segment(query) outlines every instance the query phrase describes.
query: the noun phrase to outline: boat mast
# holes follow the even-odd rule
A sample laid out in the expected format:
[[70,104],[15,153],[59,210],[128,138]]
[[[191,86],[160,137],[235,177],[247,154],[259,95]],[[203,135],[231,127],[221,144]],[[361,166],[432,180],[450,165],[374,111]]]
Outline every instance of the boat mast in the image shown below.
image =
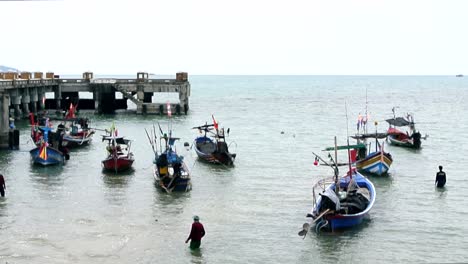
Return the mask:
[[[347,108],[347,104],[345,100],[345,105],[346,119],[347,137],[347,144],[348,160],[348,164],[349,168],[350,180],[352,177],[352,173],[351,158],[350,153],[349,136],[348,121]],[[367,110],[366,113],[367,115]]]
[[337,195],[339,191],[338,178],[338,172],[337,149],[338,151],[337,142],[337,138],[335,135],[334,139],[335,149],[335,159],[334,164],[335,165],[334,172],[335,188],[335,192]]

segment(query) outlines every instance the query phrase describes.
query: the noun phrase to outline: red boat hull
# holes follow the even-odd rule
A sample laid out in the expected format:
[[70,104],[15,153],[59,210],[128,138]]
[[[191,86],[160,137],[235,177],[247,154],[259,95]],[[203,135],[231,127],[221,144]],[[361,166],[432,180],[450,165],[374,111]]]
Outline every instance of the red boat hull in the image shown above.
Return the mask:
[[125,156],[126,157],[120,157],[116,158],[110,157],[102,161],[103,168],[106,170],[112,171],[119,172],[127,170],[131,168],[134,161],[134,159],[133,158],[129,158]]

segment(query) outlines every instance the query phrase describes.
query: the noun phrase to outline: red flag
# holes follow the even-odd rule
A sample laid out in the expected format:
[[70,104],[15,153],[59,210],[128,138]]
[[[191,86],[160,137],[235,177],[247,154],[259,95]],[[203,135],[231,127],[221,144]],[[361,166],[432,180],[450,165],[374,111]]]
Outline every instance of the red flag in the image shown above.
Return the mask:
[[213,124],[216,130],[218,130],[218,124],[215,119],[213,115],[212,114]]
[[72,103],[70,103],[69,111],[68,112],[66,118],[75,118],[75,106],[74,108]]
[[350,151],[350,155],[351,161],[353,164],[356,160],[357,155],[357,151],[356,149],[351,149]]

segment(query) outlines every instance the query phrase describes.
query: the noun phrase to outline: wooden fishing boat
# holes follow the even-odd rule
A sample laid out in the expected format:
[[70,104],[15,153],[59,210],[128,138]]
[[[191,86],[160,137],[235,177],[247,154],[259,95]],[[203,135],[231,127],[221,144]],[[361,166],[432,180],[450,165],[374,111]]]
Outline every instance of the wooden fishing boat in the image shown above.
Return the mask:
[[[396,117],[395,114],[395,108],[392,109],[394,117],[386,120],[389,124],[389,127],[387,131],[388,136],[387,139],[392,145],[418,149],[421,147],[421,140],[422,138],[420,132],[415,129],[415,125],[413,115],[409,114],[405,117]],[[401,129],[397,129],[398,126]]]
[[171,107],[169,103],[167,105],[167,111],[170,121],[168,125],[168,133],[164,133],[158,122],[158,125],[160,134],[159,141],[159,148],[158,146],[155,126],[153,124],[152,137],[145,128],[146,133],[154,154],[154,158],[153,163],[154,163],[153,176],[155,180],[156,186],[169,193],[174,191],[179,192],[185,192],[191,190],[191,175],[182,155],[177,154],[175,142],[180,139],[172,136],[171,121]]
[[[37,147],[31,150],[30,153],[33,163],[45,166],[52,165],[60,164],[64,164],[65,160],[69,160],[69,154],[62,150],[65,148],[58,149],[53,146],[53,144],[49,144],[49,136],[50,128],[44,128],[41,128],[42,134],[41,132],[41,137],[40,142]],[[58,142],[58,146],[61,146]]]
[[[194,141],[195,151],[197,155],[200,159],[209,163],[228,165],[233,165],[236,157],[236,153],[230,153],[229,148],[225,140],[224,128],[218,129],[218,124],[213,116],[213,124],[206,124],[202,126],[193,127],[193,129],[198,129],[202,135],[197,137]],[[229,128],[227,131],[229,135]]]
[[[303,224],[303,229],[298,234],[305,237],[312,224],[315,224],[315,232],[326,231],[334,231],[353,227],[361,224],[368,215],[374,204],[376,197],[376,193],[375,188],[371,181],[361,174],[348,163],[349,169],[346,175],[339,177],[338,165],[336,161],[338,148],[336,144],[336,137],[335,140],[335,160],[330,156],[331,164],[324,160],[316,154],[316,159],[320,159],[324,163],[334,169],[334,176],[332,179],[328,178],[322,179],[315,184],[313,190],[313,210],[306,216],[312,218],[312,222]],[[348,158],[349,156],[349,148],[348,150]]]
[[111,128],[110,135],[103,135],[102,141],[107,141],[107,145],[106,149],[108,154],[106,158],[102,162],[103,169],[109,171],[113,171],[116,173],[121,172],[127,170],[131,168],[134,161],[134,156],[130,149],[131,149],[131,140],[122,137],[117,136],[114,132]]
[[65,116],[65,118],[60,120],[64,123],[65,128],[65,132],[63,140],[63,144],[69,148],[75,148],[81,146],[88,145],[92,141],[92,137],[95,133],[95,130],[89,127],[89,120],[86,118],[76,118],[75,114],[78,104],[74,105],[70,102],[70,106]]
[[361,174],[355,168],[344,176],[338,179],[337,183],[334,182],[328,185],[316,199],[312,212],[308,216],[312,218],[316,223],[316,231],[333,231],[341,229],[350,228],[361,224],[372,208],[374,204],[376,195],[375,188],[371,181]]
[[160,128],[161,132],[159,151],[157,150],[156,137],[154,135],[154,140],[150,140],[155,155],[153,160],[154,166],[153,175],[157,186],[169,193],[174,191],[179,192],[185,192],[191,190],[191,175],[183,157],[176,152],[175,142],[180,139],[172,136],[171,130],[168,137]]
[[[383,175],[387,173],[393,161],[392,155],[389,153],[384,151],[384,142],[380,143],[378,139],[386,138],[387,134],[385,133],[376,133],[370,134],[359,134],[351,137],[357,140],[358,144],[361,148],[356,149],[356,151],[351,153],[352,157],[351,158],[355,165],[356,169],[361,172],[377,175]],[[375,138],[375,151],[372,152],[370,142],[368,145],[366,140],[370,138]],[[353,154],[357,151],[357,155]]]

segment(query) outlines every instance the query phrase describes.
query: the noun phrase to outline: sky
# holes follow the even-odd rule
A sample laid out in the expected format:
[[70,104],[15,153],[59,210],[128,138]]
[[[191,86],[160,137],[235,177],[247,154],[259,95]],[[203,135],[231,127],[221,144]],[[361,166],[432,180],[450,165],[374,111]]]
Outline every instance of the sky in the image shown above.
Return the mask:
[[180,70],[191,74],[246,74],[367,75],[445,75],[468,74],[468,36],[465,31],[468,24],[468,1],[464,0],[243,0],[230,1],[218,0],[103,0],[12,1],[0,0],[0,64],[28,71],[52,71],[58,74],[79,74],[89,70],[97,74],[133,74],[139,71],[157,74],[174,74]]

